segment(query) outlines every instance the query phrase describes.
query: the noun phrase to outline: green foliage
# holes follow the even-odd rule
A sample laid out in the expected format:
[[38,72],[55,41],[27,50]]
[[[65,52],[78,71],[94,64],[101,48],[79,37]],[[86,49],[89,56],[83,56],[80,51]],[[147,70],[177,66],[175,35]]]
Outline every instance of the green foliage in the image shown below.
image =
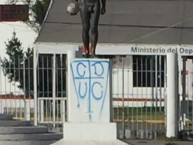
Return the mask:
[[37,0],[36,3],[32,8],[32,10],[35,14],[35,19],[38,24],[42,25],[44,19],[46,14],[51,0]]
[[114,108],[113,112],[114,114],[114,118],[123,118],[123,114],[125,118],[125,119],[132,120],[164,120],[164,107],[149,107],[151,106],[147,107],[146,106],[142,107],[127,107],[121,108],[123,107]]
[[7,76],[10,82],[17,82],[19,88],[23,90],[27,96],[32,94],[33,86],[33,50],[29,48],[28,48],[26,52],[23,52],[22,45],[22,44],[18,39],[16,36],[16,33],[14,32],[11,40],[8,40],[7,44],[5,41],[6,47],[6,53],[8,57],[5,57],[1,62],[3,70],[5,76]]
[[[24,52],[22,47],[22,43],[20,42],[16,36],[16,33],[14,32],[11,40],[9,40],[5,43],[6,45],[6,52],[7,56],[2,60],[1,59],[1,64],[4,74],[9,80],[11,82],[13,82],[17,84],[20,89],[22,89],[26,96],[33,96],[33,89],[34,91],[33,85],[34,81],[33,80],[33,49],[29,48]],[[53,55],[51,54],[41,54],[41,57],[39,56],[37,67],[37,89],[38,97],[52,97],[53,93],[53,85],[52,81],[53,73]],[[56,55],[56,69],[55,73],[56,81],[56,92],[55,92],[57,97],[62,97],[66,96],[66,62],[65,64],[66,59],[66,55],[58,55],[60,54]]]

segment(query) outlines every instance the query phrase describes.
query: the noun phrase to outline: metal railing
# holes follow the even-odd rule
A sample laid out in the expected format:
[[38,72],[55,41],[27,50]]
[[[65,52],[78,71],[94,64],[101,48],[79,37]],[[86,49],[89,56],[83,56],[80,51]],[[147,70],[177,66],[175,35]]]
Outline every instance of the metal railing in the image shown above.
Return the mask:
[[[125,57],[117,57],[112,60],[113,64],[112,75],[112,103],[113,121],[118,123],[118,134],[120,138],[137,139],[153,139],[160,135],[164,135],[166,127],[165,121],[166,117],[166,106],[165,104],[167,96],[166,91],[166,60],[165,56],[127,56]],[[66,86],[66,55],[56,55],[50,54],[48,55],[39,55],[37,66],[37,97],[38,95],[37,104],[37,120],[38,124],[50,124],[52,127],[61,126],[63,122],[67,121],[67,109]],[[8,61],[7,66],[1,59],[0,64],[0,113],[4,113],[13,114],[15,119],[34,120],[34,108],[33,67],[33,57],[23,58],[13,59],[13,61]],[[193,130],[193,107],[192,86],[193,78],[192,71],[193,69],[192,60],[186,60],[185,63],[186,67],[182,68],[183,62],[179,60],[180,68],[184,72],[179,74],[179,85],[180,90],[179,115],[180,121],[179,126],[181,130]]]
[[187,57],[182,57],[181,61],[183,62],[181,68],[181,75],[180,73],[181,78],[180,80],[181,88],[179,94],[180,94],[179,103],[179,111],[180,131],[192,131],[193,129],[193,70],[192,57],[191,59],[187,59]]
[[122,57],[118,60],[114,61],[114,64],[112,73],[113,93],[112,91],[113,103],[113,120],[118,123],[118,135],[120,138],[135,139],[152,139],[156,137],[165,133],[165,108],[166,86],[166,68],[165,70],[166,61],[164,56],[125,56],[127,57]]
[[12,57],[8,56],[3,57],[5,58],[0,58],[0,113],[12,114],[15,119],[19,119],[24,120],[22,119],[29,120],[33,120],[34,112],[33,88],[33,83],[32,85],[33,79],[33,73],[32,56],[26,57],[21,55],[17,55],[17,54],[13,52]]
[[[56,99],[50,98],[38,98],[38,123],[45,124],[50,124],[54,127],[56,127],[57,125],[61,126],[60,125],[67,120],[67,102],[67,98],[54,98]],[[55,106],[54,104],[55,102]]]

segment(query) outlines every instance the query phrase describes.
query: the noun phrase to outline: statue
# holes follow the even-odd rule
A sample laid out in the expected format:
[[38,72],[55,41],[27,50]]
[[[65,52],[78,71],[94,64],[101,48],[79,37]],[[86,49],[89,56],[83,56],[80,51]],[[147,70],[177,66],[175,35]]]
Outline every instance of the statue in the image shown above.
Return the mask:
[[[86,54],[85,54],[87,58],[90,56],[89,53],[89,46],[91,42],[92,56],[95,56],[96,44],[97,46],[98,38],[98,26],[100,14],[105,14],[106,10],[106,0],[76,0],[74,1],[78,2],[79,6],[80,15],[82,23],[82,38],[84,47],[86,51]],[[76,14],[75,12],[74,14]],[[89,34],[90,32],[90,36]]]

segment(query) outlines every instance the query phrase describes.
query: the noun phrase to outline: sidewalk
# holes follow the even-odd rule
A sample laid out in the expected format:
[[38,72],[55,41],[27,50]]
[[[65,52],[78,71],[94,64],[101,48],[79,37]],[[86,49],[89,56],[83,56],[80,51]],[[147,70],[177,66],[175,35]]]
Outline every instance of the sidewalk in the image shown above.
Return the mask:
[[124,142],[128,143],[130,145],[193,145],[193,141],[171,141],[167,140],[169,141],[163,140],[124,140]]

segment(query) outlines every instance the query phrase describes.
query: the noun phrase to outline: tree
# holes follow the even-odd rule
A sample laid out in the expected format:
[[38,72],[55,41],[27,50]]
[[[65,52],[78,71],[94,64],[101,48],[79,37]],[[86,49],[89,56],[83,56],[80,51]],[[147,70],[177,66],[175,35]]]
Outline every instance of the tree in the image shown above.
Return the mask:
[[[1,62],[3,70],[5,76],[7,76],[10,82],[17,82],[19,88],[22,89],[26,96],[33,96],[33,90],[34,92],[33,83],[33,50],[32,48],[28,48],[26,52],[23,51],[22,44],[16,36],[16,33],[14,32],[11,40],[8,40],[8,42],[5,42],[6,46],[6,51],[7,57],[4,57],[4,58]],[[38,79],[37,83],[38,97],[52,97],[53,93],[52,91],[53,85],[52,79],[53,73],[53,55],[49,55],[45,54],[40,56],[38,60],[37,75]],[[56,96],[58,97],[62,97],[66,96],[65,91],[66,93],[66,74],[65,76],[66,68],[66,56],[64,55],[57,55],[56,60],[56,69],[55,73],[56,79]]]
[[17,82],[18,84],[18,88],[22,89],[25,93],[27,95],[32,95],[33,87],[33,50],[29,48],[28,48],[26,52],[23,52],[22,43],[18,39],[15,32],[13,32],[13,35],[11,40],[8,40],[8,42],[5,42],[6,48],[6,53],[8,57],[4,57],[4,58],[1,62],[3,70],[5,76],[7,76],[10,82]]
[[37,0],[35,5],[33,7],[32,5],[32,10],[35,14],[35,19],[38,24],[42,25],[44,19],[46,15],[49,5],[51,0]]

